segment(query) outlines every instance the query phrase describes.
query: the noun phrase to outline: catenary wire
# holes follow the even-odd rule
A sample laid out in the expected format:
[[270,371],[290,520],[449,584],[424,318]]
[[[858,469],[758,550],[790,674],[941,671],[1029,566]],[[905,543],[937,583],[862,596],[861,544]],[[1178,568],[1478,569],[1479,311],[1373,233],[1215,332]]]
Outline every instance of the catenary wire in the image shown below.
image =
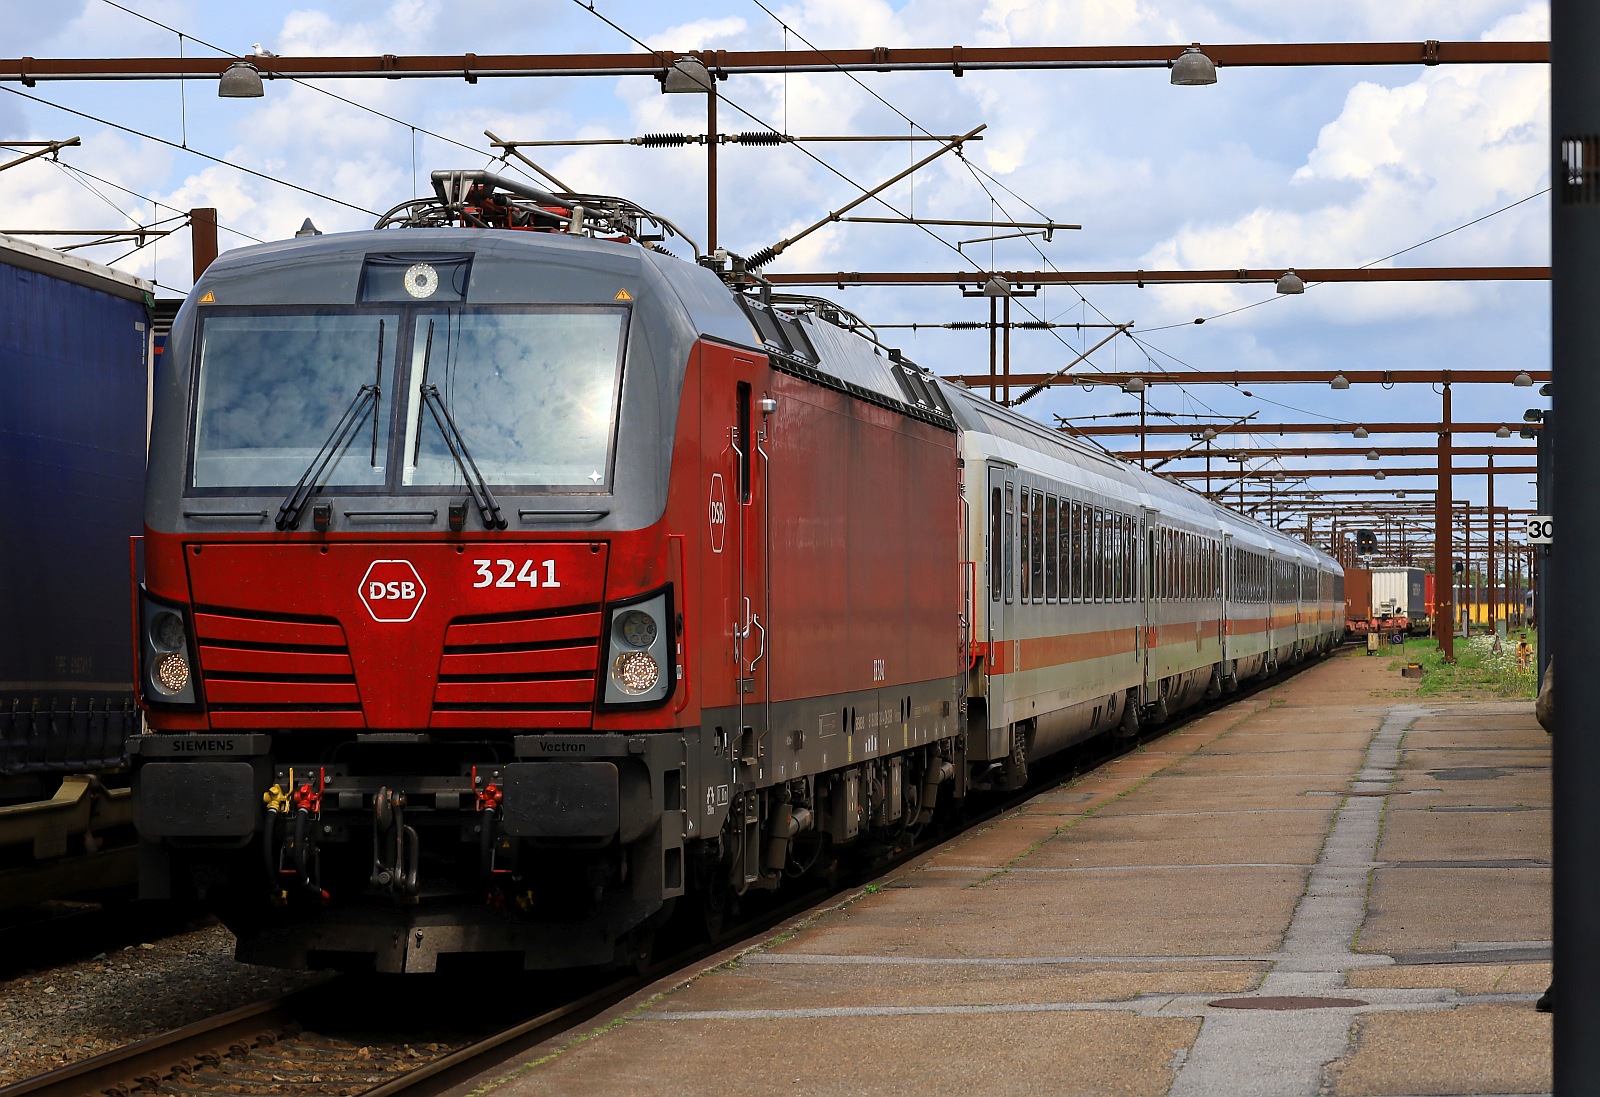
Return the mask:
[[[273,79],[282,79],[359,109],[403,127],[477,154],[483,154],[482,149],[406,121],[373,107],[296,77],[275,75]],[[101,0],[106,4],[170,32],[206,47],[225,57],[236,57],[240,56],[216,44],[195,36],[145,14],[136,11],[112,0]]]
[[[1415,250],[1453,234],[1476,225],[1549,193],[1552,188],[1546,187],[1497,209],[1446,230],[1419,242],[1363,264],[1355,269],[1368,269],[1378,264]],[[1230,316],[1282,299],[1287,295],[1276,294],[1270,298],[1265,298],[1242,306],[1199,319],[1207,322]],[[1145,334],[1191,326],[1200,320],[1191,320],[1145,329]],[[1318,282],[1307,283],[1307,289],[1326,284]]]
[[246,174],[376,218],[379,213],[356,204],[317,191],[202,151],[101,117],[41,98],[7,86],[0,85],[0,90],[45,106],[187,153]]

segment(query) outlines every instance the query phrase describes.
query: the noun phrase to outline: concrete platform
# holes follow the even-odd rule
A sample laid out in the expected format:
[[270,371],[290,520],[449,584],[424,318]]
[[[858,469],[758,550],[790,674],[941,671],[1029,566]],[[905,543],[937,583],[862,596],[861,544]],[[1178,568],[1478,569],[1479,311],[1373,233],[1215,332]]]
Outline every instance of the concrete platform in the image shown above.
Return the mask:
[[1550,976],[1550,748],[1527,703],[1424,700],[1383,661],[1350,653],[1314,666],[1289,682],[1186,727],[933,852],[891,877],[693,975],[663,982],[576,1038],[549,1044],[460,1091],[507,1097],[560,1094],[1100,1094],[1196,1097],[1536,1094],[1551,1089],[1550,1019],[1532,1008]]

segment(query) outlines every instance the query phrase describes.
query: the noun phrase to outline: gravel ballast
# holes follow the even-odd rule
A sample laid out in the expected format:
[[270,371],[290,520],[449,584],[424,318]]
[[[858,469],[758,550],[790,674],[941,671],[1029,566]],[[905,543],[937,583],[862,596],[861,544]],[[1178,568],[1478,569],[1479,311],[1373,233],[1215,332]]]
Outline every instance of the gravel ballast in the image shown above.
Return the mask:
[[234,938],[224,927],[212,926],[132,946],[41,972],[29,972],[0,983],[0,1087],[265,998],[321,982],[328,977],[325,973],[287,971],[237,963],[233,958]]

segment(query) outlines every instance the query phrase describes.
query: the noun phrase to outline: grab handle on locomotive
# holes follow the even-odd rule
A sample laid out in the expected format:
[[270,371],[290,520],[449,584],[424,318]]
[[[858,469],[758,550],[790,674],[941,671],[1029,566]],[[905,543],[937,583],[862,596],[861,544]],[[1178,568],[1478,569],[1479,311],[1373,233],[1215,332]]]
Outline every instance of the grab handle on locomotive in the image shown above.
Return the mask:
[[[749,673],[754,676],[757,664],[764,658],[766,643],[766,631],[764,625],[760,622],[758,614],[752,614],[750,619],[752,627],[760,631],[761,645],[755,657],[749,665]],[[748,636],[748,627],[746,632]],[[748,599],[746,601],[748,607]]]

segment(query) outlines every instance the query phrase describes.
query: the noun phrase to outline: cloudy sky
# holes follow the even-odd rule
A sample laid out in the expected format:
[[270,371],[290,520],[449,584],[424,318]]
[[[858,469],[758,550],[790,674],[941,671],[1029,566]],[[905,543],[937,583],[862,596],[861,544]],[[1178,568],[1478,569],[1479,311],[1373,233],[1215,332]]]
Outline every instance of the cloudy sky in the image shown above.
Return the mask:
[[[984,230],[835,224],[791,248],[769,270],[1141,269],[1355,267],[1404,251],[1388,265],[1517,265],[1549,262],[1548,68],[1529,65],[1416,68],[1223,69],[1214,87],[1172,88],[1163,70],[832,75],[733,78],[719,85],[723,130],[779,129],[795,135],[957,133],[988,124],[964,161],[949,155],[884,194],[897,212],[939,218],[1047,220],[1084,226],[1053,237],[971,244]],[[491,166],[485,129],[510,139],[543,140],[704,131],[703,100],[662,94],[654,79],[331,81],[318,86],[370,108],[349,105],[312,88],[273,81],[262,100],[220,100],[206,83],[47,83],[0,86],[0,141],[82,137],[57,166],[40,161],[0,173],[0,229],[146,226],[198,205],[219,208],[224,249],[289,236],[308,215],[325,231],[369,228],[373,215],[423,191],[433,168]],[[610,0],[524,0],[477,20],[443,0],[203,3],[198,0],[0,0],[8,56],[67,57],[245,54],[258,46],[283,55],[617,52],[650,49],[1049,45],[1546,39],[1548,6],[1537,0],[1351,0],[1326,6],[1239,0],[712,0],[676,5]],[[1303,297],[1278,297],[1266,286],[1052,288],[1024,304],[1034,317],[1065,323],[1132,323],[1137,339],[1117,337],[1075,370],[1547,368],[1550,352],[1546,283],[1315,285]],[[722,148],[720,242],[745,254],[778,241],[910,164],[932,146],[897,143],[771,148]],[[1166,385],[1150,390],[1152,410],[1274,422],[1328,422],[1329,435],[1254,436],[1258,444],[1335,445],[1347,423],[1438,419],[1439,395],[1419,386],[1334,392],[1315,384],[1250,389]],[[597,146],[536,150],[543,165],[578,189],[631,196],[704,240],[704,150]],[[986,320],[986,304],[948,288],[828,291],[871,323]],[[942,374],[987,370],[984,332],[884,330],[884,339]],[[185,231],[126,256],[122,247],[83,253],[157,280],[173,296],[189,288],[189,241]],[[1057,370],[1105,333],[1068,330],[1015,335],[1014,371]],[[1105,386],[1056,390],[1025,405],[1040,419],[1128,413],[1138,400]],[[1537,390],[1462,385],[1453,393],[1457,419],[1519,422]],[[1526,477],[1498,480],[1497,503],[1530,504]],[[1482,477],[1458,482],[1458,494],[1483,501]],[[1429,437],[1374,438],[1374,443],[1427,445]]]

